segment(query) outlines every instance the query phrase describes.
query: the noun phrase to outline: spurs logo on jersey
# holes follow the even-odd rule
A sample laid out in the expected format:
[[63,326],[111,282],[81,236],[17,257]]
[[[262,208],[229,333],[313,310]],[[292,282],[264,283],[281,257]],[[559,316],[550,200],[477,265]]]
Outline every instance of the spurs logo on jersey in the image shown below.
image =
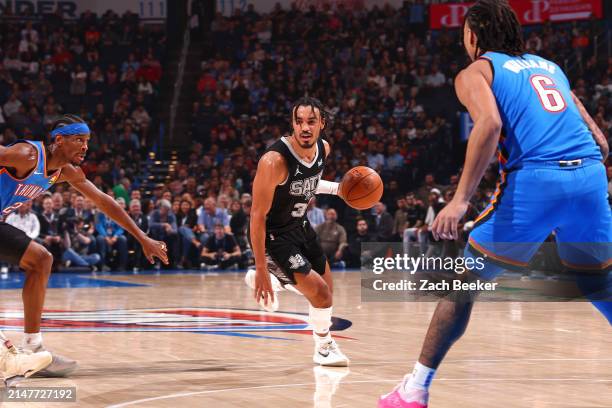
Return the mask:
[[317,186],[320,179],[322,175],[322,171],[320,173],[314,176],[304,179],[300,180],[296,180],[291,183],[289,193],[294,196],[303,196],[309,200],[313,196],[316,191]]
[[289,257],[290,267],[290,269],[297,269],[302,266],[306,264],[301,254],[296,254]]
[[276,187],[272,204],[267,217],[266,226],[268,232],[289,229],[302,225],[302,221],[305,217],[308,203],[315,194],[317,187],[325,168],[325,149],[323,141],[319,138],[316,144],[316,153],[312,160],[306,161],[298,156],[293,149],[289,138],[283,137],[270,146],[268,150],[280,153],[284,158],[287,168],[287,179]]

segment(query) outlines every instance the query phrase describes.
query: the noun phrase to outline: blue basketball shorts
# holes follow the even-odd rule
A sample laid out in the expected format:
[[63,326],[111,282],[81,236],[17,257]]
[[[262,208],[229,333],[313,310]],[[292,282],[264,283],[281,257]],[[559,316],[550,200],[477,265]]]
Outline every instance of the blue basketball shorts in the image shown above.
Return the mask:
[[612,266],[612,216],[607,197],[607,184],[606,171],[603,164],[593,159],[584,159],[580,164],[564,167],[557,162],[524,163],[521,168],[510,172],[502,172],[500,181],[488,207],[478,217],[470,234],[464,257],[482,257],[486,259],[485,268],[471,271],[482,278],[491,280],[506,269],[524,269],[545,239],[554,232],[559,254],[564,265],[573,271],[609,271]]

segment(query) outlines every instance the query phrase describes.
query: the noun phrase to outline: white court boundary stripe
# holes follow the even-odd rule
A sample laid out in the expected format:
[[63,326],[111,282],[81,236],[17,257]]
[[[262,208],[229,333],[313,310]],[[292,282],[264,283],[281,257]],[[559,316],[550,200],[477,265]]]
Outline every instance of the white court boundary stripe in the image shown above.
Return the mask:
[[[312,386],[317,384],[313,382],[308,383],[300,383],[246,387],[230,388],[182,393],[172,394],[136,400],[118,404],[107,406],[107,408],[119,408],[149,402],[167,399],[178,398],[193,396],[228,392],[229,391],[239,391],[274,388],[287,388],[307,386]],[[438,378],[435,382],[450,381],[454,381],[458,382],[465,381],[492,382],[528,381],[553,382],[571,382],[586,381],[600,383],[608,382],[612,383],[612,379],[574,378],[523,378]],[[371,380],[349,381],[341,382],[340,385],[352,384],[375,383],[388,383],[386,382],[397,383],[399,379],[387,380],[380,380]]]

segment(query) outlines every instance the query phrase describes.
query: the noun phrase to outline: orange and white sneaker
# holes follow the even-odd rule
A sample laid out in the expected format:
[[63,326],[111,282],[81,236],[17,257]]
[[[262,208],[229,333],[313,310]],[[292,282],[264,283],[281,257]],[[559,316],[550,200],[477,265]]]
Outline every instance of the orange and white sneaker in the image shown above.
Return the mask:
[[33,352],[25,350],[18,350],[8,339],[0,345],[0,371],[6,386],[13,386],[21,379],[26,378],[50,365],[52,361],[52,355],[47,351]]
[[393,391],[385,395],[381,396],[378,402],[378,408],[427,408],[428,404],[429,392],[422,390],[414,389],[410,391],[406,391],[404,385],[408,377],[407,375],[406,378],[399,384],[395,387]]

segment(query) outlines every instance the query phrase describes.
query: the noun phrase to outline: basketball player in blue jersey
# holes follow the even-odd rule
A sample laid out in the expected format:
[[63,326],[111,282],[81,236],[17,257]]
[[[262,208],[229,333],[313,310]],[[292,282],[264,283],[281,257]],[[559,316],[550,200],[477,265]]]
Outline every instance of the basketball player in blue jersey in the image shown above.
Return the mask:
[[[604,299],[611,300],[612,288],[610,276],[612,232],[612,220],[607,198],[606,168],[600,163],[608,157],[608,145],[601,131],[572,92],[568,81],[562,70],[553,62],[525,53],[520,23],[506,0],[479,0],[467,13],[463,31],[463,43],[472,63],[457,76],[455,84],[458,97],[475,121],[469,140],[463,173],[454,198],[438,215],[432,225],[432,233],[436,239],[456,239],[458,224],[494,153],[498,149],[501,174],[499,186],[490,204],[477,219],[466,249],[465,258],[484,258],[485,268],[461,275],[462,280],[492,280],[504,270],[526,266],[542,242],[554,231],[560,256],[564,264],[577,274],[578,285],[612,325],[612,303],[594,299],[593,292],[601,291]],[[439,302],[429,327],[420,356],[413,371],[392,392],[379,399],[379,408],[426,408],[428,404],[428,389],[439,365],[453,343],[459,339],[467,327],[475,293],[457,293]]]
[[[84,121],[75,115],[65,115],[53,124],[51,132],[51,143],[20,140],[6,147],[0,145],[0,210],[2,219],[28,201],[34,199],[55,184],[67,182],[86,197],[92,200],[99,209],[128,231],[139,241],[148,260],[153,263],[155,258],[168,262],[165,244],[151,239],[139,229],[129,216],[112,198],[96,188],[85,176],[79,166],[83,161],[87,152],[90,130]],[[0,222],[0,261],[8,262],[18,266],[25,271],[26,278],[23,290],[24,316],[24,336],[22,344],[22,354],[17,353],[17,358],[36,361],[19,365],[19,369],[4,375],[5,379],[9,377],[28,376],[39,370],[44,369],[40,374],[51,376],[64,376],[76,369],[76,362],[65,357],[50,354],[44,350],[40,329],[42,312],[46,288],[52,265],[52,256],[43,246],[32,240],[22,231],[4,222]],[[0,371],[2,354],[0,349]]]

